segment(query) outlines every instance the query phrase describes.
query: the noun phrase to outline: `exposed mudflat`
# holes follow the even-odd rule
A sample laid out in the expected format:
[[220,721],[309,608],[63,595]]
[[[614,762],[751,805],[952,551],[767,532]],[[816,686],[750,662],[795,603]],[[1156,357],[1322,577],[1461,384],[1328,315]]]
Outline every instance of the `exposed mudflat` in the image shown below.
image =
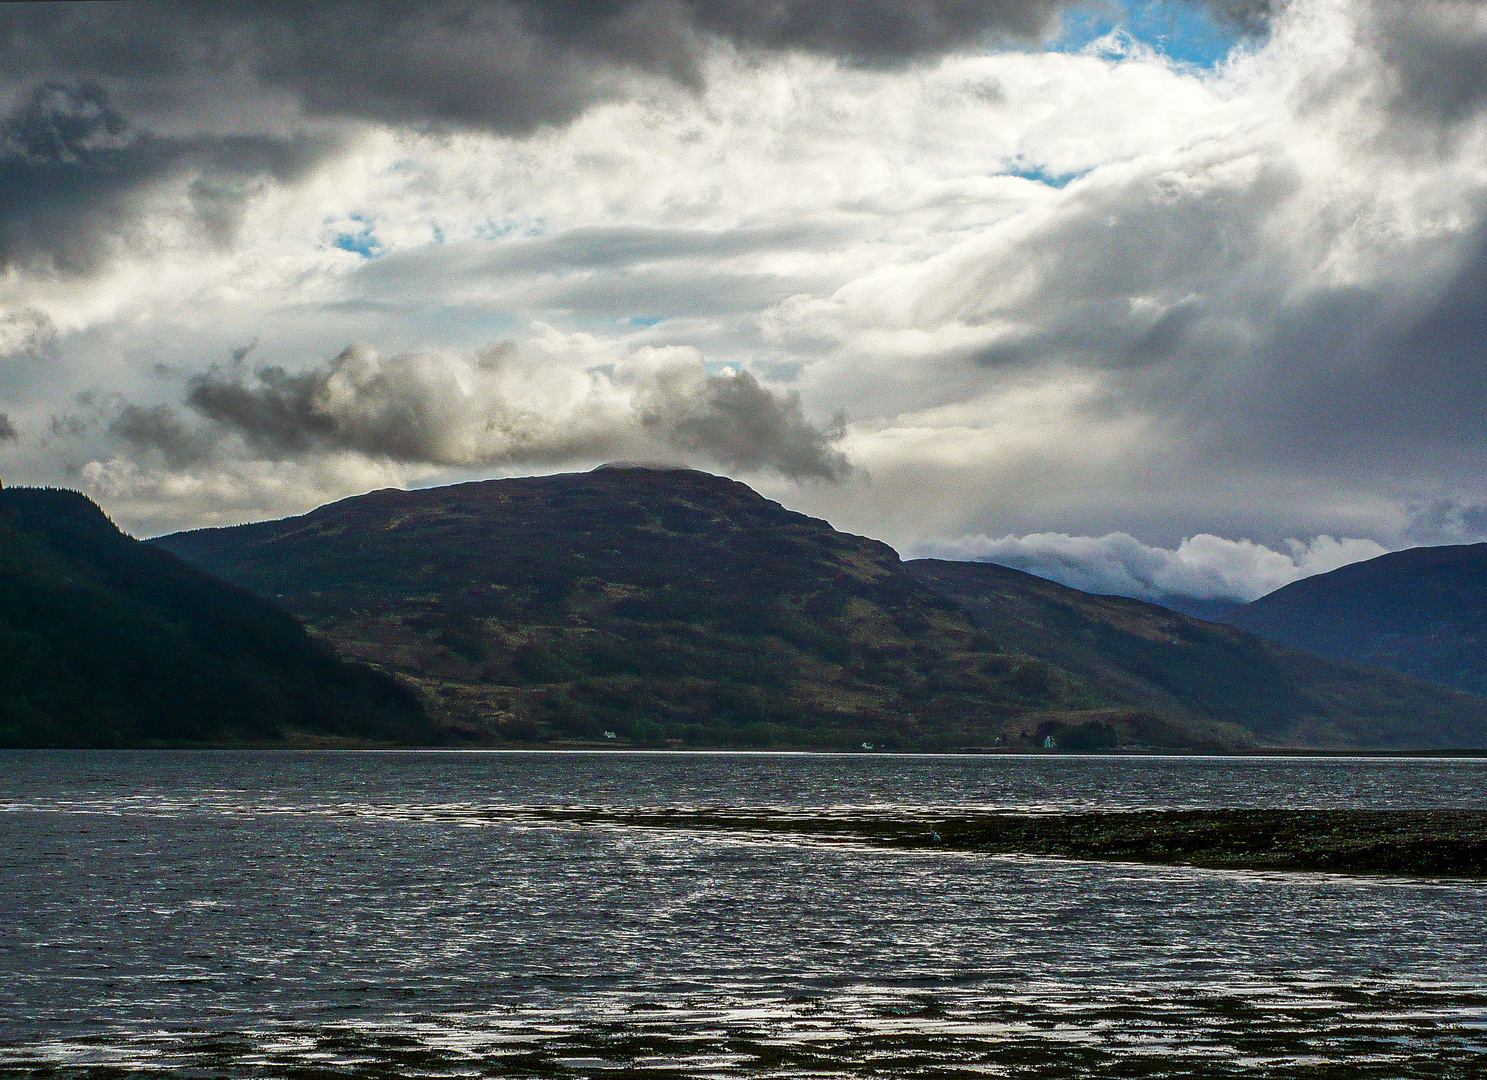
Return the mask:
[[893,847],[1044,856],[1214,868],[1487,878],[1487,810],[1290,810],[1277,809],[1109,811],[1070,813],[982,812],[958,815],[788,811],[712,808],[699,810],[536,808],[515,812],[522,818],[586,824],[786,834]]

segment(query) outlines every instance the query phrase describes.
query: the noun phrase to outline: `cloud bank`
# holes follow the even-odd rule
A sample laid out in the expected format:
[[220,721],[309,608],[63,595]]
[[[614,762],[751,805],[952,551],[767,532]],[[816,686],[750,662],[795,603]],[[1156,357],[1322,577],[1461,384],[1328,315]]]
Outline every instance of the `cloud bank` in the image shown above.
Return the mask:
[[170,485],[171,473],[218,469],[231,463],[301,461],[346,455],[394,466],[421,468],[534,466],[677,454],[745,473],[767,472],[794,481],[840,481],[851,469],[835,447],[841,428],[813,425],[803,414],[798,393],[772,391],[746,371],[708,372],[695,352],[680,349],[652,350],[598,366],[554,362],[565,342],[550,338],[547,363],[524,362],[509,343],[466,354],[409,353],[383,357],[365,345],[348,346],[332,358],[293,373],[275,364],[248,369],[246,349],[236,350],[231,364],[191,377],[184,410],[171,406],[118,405],[108,423],[107,434],[152,458],[156,485]]
[[925,557],[991,562],[1032,573],[1087,592],[1127,596],[1162,603],[1180,599],[1252,601],[1291,582],[1387,553],[1375,540],[1337,539],[1323,534],[1308,541],[1288,540],[1282,552],[1248,540],[1232,540],[1206,533],[1186,538],[1174,549],[1148,545],[1123,532],[1097,537],[1045,533],[997,538],[975,536],[923,546],[918,553]]
[[444,0],[432,3],[343,0],[312,5],[264,0],[255,3],[13,4],[0,6],[0,98],[11,106],[0,125],[0,267],[77,275],[149,239],[140,222],[150,201],[173,201],[177,226],[218,242],[232,236],[243,203],[266,183],[293,182],[335,152],[343,125],[381,124],[515,134],[569,122],[597,103],[624,98],[646,77],[697,88],[709,41],[766,51],[810,50],[869,63],[893,63],[942,52],[995,34],[1032,38],[1050,28],[1059,0],[976,2],[945,0],[749,4],[642,0]]
[[[698,84],[707,50],[721,42],[757,52],[806,51],[867,64],[893,64],[1011,38],[1030,43],[1053,29],[1065,0],[773,0],[764,4],[728,0],[333,0],[309,6],[287,0],[230,4],[203,2],[140,4],[125,8],[88,2],[6,6],[0,13],[0,65],[12,81],[53,78],[60,74],[139,87],[139,98],[161,114],[199,111],[189,97],[218,83],[218,92],[282,93],[289,104],[305,112],[390,123],[449,123],[503,133],[525,133],[540,124],[566,122],[593,103],[626,93],[625,73],[642,73]],[[1259,9],[1224,0],[1215,9],[1251,20]]]
[[[243,204],[268,184],[293,182],[340,151],[351,132],[372,125],[521,136],[570,122],[598,104],[628,99],[657,83],[697,92],[706,85],[709,54],[722,46],[753,55],[816,54],[851,64],[889,67],[999,42],[1034,43],[1053,31],[1069,0],[654,0],[329,0],[311,5],[283,0],[227,4],[188,1],[121,5],[80,2],[0,5],[0,103],[10,103],[0,127],[0,266],[72,274],[93,272],[102,261],[147,240],[142,202],[174,201],[177,225],[219,242],[232,235]],[[1265,8],[1229,0],[1215,0],[1215,15],[1251,27],[1262,24]]]
[[[0,406],[16,436],[0,441],[6,479],[84,485],[138,531],[289,513],[367,487],[589,465],[613,457],[665,457],[738,474],[792,506],[912,551],[959,537],[1084,537],[1037,556],[1103,588],[1242,597],[1322,558],[1286,537],[1347,537],[1384,547],[1487,539],[1487,327],[1487,15],[1465,0],[1354,0],[1103,6],[916,0],[748,4],[706,0],[618,0],[597,4],[454,0],[431,4],[9,5],[0,16]],[[259,344],[234,364],[219,359],[251,339]]]

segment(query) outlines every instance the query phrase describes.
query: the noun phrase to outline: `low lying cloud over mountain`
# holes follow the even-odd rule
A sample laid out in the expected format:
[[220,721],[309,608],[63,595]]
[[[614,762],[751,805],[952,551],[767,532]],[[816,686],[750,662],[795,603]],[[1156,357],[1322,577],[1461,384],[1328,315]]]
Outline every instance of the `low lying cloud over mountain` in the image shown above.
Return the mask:
[[921,556],[990,562],[1030,572],[1088,592],[1129,596],[1161,603],[1176,598],[1249,602],[1296,580],[1384,554],[1386,549],[1372,540],[1319,536],[1310,541],[1288,540],[1283,552],[1246,540],[1235,541],[1204,533],[1184,540],[1173,550],[1145,544],[1122,532],[1096,537],[1048,533],[999,538],[977,536],[923,546]]

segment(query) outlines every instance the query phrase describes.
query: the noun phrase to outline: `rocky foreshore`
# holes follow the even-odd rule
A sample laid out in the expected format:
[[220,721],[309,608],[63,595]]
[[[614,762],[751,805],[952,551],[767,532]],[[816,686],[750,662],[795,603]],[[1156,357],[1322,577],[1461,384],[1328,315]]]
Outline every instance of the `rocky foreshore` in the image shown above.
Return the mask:
[[967,813],[778,810],[737,808],[665,809],[553,808],[514,810],[512,817],[578,824],[776,834],[887,847],[1055,857],[1227,869],[1466,878],[1487,878],[1487,810],[1399,810],[1237,809],[1046,812],[991,811]]

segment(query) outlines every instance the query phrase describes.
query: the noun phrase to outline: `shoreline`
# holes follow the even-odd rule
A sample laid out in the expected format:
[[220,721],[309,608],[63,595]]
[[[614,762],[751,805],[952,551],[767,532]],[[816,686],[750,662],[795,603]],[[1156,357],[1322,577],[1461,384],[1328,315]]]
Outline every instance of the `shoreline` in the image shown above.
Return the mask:
[[1487,879],[1487,810],[1305,810],[1255,809],[1044,812],[1002,811],[941,814],[926,812],[871,815],[856,811],[832,812],[729,808],[691,810],[552,808],[529,807],[487,815],[493,820],[786,836],[908,850],[935,850],[993,855],[1019,855],[1215,869],[1472,879]]
[[1074,750],[1036,748],[960,747],[937,750],[826,748],[817,747],[643,746],[581,741],[541,744],[404,744],[346,739],[327,738],[283,741],[193,742],[161,742],[107,746],[0,746],[0,753],[81,752],[224,752],[351,753],[594,754],[803,756],[879,758],[931,758],[992,757],[1056,759],[1246,759],[1487,760],[1487,748],[1390,749],[1353,749],[1270,747],[1228,750],[1147,747]]

